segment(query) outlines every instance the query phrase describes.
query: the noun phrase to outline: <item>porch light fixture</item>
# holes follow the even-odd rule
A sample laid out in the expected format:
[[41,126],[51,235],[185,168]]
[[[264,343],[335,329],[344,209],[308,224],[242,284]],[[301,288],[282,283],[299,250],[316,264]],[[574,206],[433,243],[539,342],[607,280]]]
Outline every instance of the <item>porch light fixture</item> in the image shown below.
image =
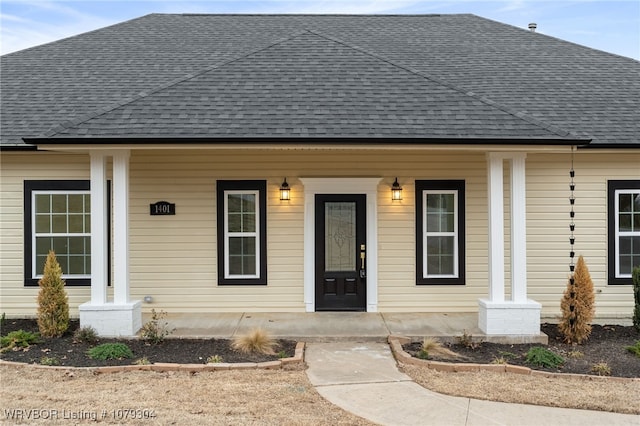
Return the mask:
[[288,201],[291,199],[290,196],[290,187],[286,180],[286,176],[282,184],[281,183],[280,192],[280,200],[283,200]]
[[398,201],[402,200],[402,188],[398,182],[397,177],[396,177],[391,189],[392,195],[392,201]]

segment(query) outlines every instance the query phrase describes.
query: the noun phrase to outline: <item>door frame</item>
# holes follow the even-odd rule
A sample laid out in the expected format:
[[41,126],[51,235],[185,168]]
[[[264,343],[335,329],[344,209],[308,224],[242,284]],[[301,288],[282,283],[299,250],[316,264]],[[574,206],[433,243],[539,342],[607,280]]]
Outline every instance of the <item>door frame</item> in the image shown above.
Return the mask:
[[378,186],[382,178],[378,177],[354,178],[355,177],[328,178],[304,177],[299,179],[304,186],[304,300],[306,312],[315,312],[315,198],[315,194],[366,194],[366,229],[367,251],[366,312],[377,312],[378,306],[378,269],[377,206]]

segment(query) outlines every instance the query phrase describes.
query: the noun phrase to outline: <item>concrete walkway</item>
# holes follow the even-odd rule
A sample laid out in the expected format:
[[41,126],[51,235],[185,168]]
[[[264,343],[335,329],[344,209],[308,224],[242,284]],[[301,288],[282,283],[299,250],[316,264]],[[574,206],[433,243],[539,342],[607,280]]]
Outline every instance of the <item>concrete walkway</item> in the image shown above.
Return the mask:
[[[174,330],[173,337],[212,337],[229,339],[259,327],[265,329],[275,338],[286,338],[308,342],[304,357],[309,367],[307,373],[311,382],[322,396],[334,404],[348,411],[382,425],[441,425],[445,426],[523,425],[570,425],[583,426],[640,425],[640,416],[636,416],[589,411],[492,402],[442,395],[423,388],[398,370],[386,339],[390,334],[418,338],[433,336],[445,339],[465,333],[484,340],[488,340],[477,327],[477,313],[327,313],[219,313],[169,314],[166,320]],[[539,340],[546,341],[546,335],[541,335]]]
[[304,354],[308,366],[307,374],[311,382],[322,396],[334,404],[361,417],[382,425],[444,425],[448,426],[513,425],[568,425],[585,426],[640,425],[640,416],[580,410],[494,402],[442,395],[423,388],[397,369],[395,361],[387,344],[369,341],[360,343],[347,342],[309,343]]

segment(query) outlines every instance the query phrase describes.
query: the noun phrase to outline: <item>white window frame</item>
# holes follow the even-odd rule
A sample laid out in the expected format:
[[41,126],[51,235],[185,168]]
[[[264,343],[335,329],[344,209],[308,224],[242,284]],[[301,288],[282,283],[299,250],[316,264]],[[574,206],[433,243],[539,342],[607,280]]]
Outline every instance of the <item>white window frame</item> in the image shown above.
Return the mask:
[[[261,245],[260,236],[260,190],[224,190],[224,279],[253,279],[260,278],[260,262],[261,256],[260,249]],[[229,232],[229,226],[228,201],[229,195],[246,195],[250,194],[255,196],[255,231],[251,232]],[[234,237],[254,237],[256,250],[255,257],[255,274],[230,274],[230,239]]]
[[[430,190],[423,190],[422,204],[423,237],[422,235],[423,253],[423,278],[427,279],[436,278],[459,278],[459,252],[458,241],[459,237],[458,222],[458,204],[459,190]],[[427,196],[435,194],[437,195],[450,194],[454,194],[454,232],[427,232],[427,214],[428,210],[427,203]],[[428,246],[427,242],[429,237],[437,237],[439,236],[448,236],[453,237],[454,243],[454,252],[453,254],[454,268],[453,274],[429,274],[428,269]]]
[[615,278],[632,278],[632,273],[624,274],[620,272],[620,237],[640,237],[640,230],[636,231],[620,231],[619,216],[619,195],[626,194],[640,194],[640,189],[616,189],[614,192],[614,203],[615,209],[614,213],[615,231]]
[[[38,233],[36,230],[36,218],[37,214],[36,195],[90,195],[90,190],[33,190],[31,193],[31,220],[32,228],[31,236],[32,240],[31,249],[32,268],[31,275],[32,279],[41,279],[44,275],[38,272],[38,267],[42,265],[37,264],[37,244],[36,246],[37,237],[67,237],[71,236],[76,237],[87,237],[91,238],[91,232],[75,233]],[[62,279],[90,279],[92,274],[73,274],[65,273],[64,268]],[[68,220],[68,211],[67,213],[67,222]]]

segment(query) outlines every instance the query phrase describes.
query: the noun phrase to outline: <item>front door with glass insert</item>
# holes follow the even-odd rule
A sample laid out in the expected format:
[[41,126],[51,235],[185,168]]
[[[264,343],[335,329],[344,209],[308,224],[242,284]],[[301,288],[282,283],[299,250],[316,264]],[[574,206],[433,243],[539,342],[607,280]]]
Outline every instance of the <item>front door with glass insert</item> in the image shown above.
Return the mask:
[[347,195],[343,194],[327,195],[316,195],[315,230],[316,239],[315,252],[316,289],[315,294],[316,311],[365,311],[366,304],[366,195]]

